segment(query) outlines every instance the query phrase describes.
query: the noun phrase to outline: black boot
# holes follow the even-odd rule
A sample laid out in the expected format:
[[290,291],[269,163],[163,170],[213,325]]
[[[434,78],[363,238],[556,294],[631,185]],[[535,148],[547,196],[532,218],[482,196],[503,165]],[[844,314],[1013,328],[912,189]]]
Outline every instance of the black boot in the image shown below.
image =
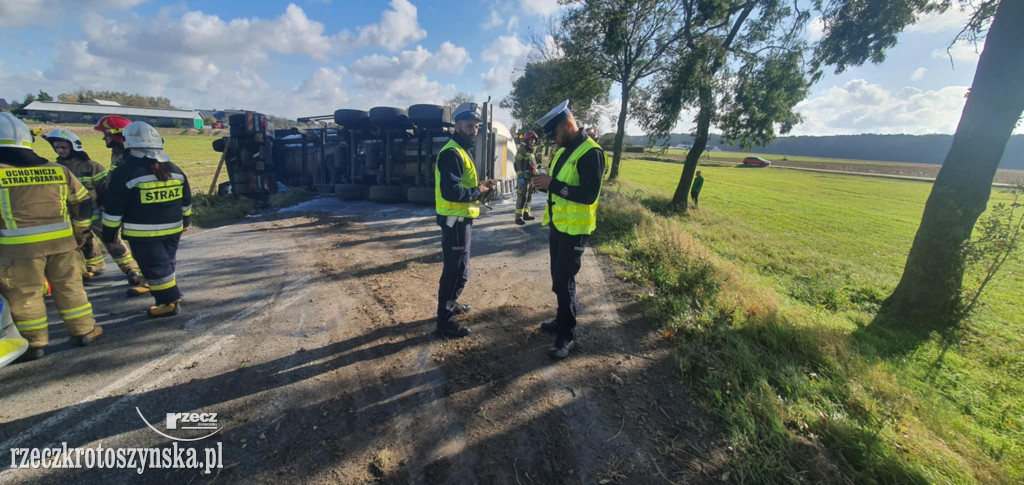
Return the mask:
[[557,321],[553,320],[549,322],[543,322],[540,326],[540,330],[543,332],[554,334],[557,332],[557,327],[556,322]]
[[515,219],[515,224],[520,225],[525,225],[526,223],[522,217],[518,215],[517,215]]
[[564,340],[556,339],[555,343],[548,353],[551,358],[558,360],[566,358],[570,353],[576,349],[577,344],[575,338]]
[[456,315],[469,313],[472,309],[472,306],[468,304],[460,304],[456,303],[454,308],[454,312]]
[[42,358],[45,356],[45,352],[44,347],[29,347],[27,351],[16,360],[16,362],[27,362],[37,360]]
[[533,216],[527,212],[528,213],[524,213],[522,217],[525,221],[531,221],[537,219],[535,218],[537,217]]
[[454,324],[448,325],[438,325],[437,330],[437,334],[445,338],[456,339],[465,337],[470,334],[469,328]]

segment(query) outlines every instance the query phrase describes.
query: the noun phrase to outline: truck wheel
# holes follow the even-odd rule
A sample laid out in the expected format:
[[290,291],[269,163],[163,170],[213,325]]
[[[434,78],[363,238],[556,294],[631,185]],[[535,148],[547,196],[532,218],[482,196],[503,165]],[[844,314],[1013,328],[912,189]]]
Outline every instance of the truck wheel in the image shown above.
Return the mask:
[[370,122],[376,125],[388,128],[403,128],[411,125],[407,111],[403,109],[391,107],[376,107],[369,110],[369,118]]
[[374,185],[369,187],[369,191],[368,193],[370,201],[391,203],[396,202],[405,202],[404,188],[397,186]]
[[418,104],[409,107],[408,112],[409,119],[421,128],[432,129],[454,126],[451,120],[451,108],[437,105],[427,104]]
[[346,109],[340,109],[335,111],[334,116],[335,123],[346,128],[366,126],[369,122],[369,116],[367,112],[362,110]]
[[435,202],[435,191],[433,187],[409,187],[407,190],[406,197],[409,202],[421,205],[434,206]]
[[357,184],[337,184],[335,187],[335,194],[340,198],[344,200],[358,200],[365,199],[368,194],[368,186]]

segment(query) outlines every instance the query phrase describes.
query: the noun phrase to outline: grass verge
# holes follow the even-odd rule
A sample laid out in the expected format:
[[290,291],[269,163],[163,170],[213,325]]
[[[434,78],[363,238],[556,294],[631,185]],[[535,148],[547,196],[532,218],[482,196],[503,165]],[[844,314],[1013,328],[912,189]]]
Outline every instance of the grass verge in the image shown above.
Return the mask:
[[[872,318],[880,289],[836,288],[829,275],[804,266],[807,250],[780,251],[753,267],[742,258],[721,256],[742,248],[744,239],[757,239],[733,219],[702,209],[698,220],[666,210],[667,199],[642,192],[628,182],[606,190],[599,209],[598,250],[623,263],[627,268],[620,276],[648,287],[640,297],[648,317],[659,325],[660,331],[677,342],[683,379],[701,403],[721,419],[736,453],[730,465],[737,482],[794,483],[809,481],[833,483],[1016,483],[1021,478],[1020,399],[1000,395],[1001,389],[991,389],[989,377],[966,359],[1003,359],[1002,367],[1015,376],[1020,371],[1018,359],[1002,357],[981,345],[982,332],[957,332],[953,335],[916,335]],[[692,228],[715,220],[734,229],[724,238],[695,239]],[[759,270],[774,267],[776,271],[795,263],[807,270],[800,277],[782,278]],[[1002,410],[1002,415],[991,421],[976,393],[987,393]]]
[[[221,196],[202,194],[193,194],[193,212],[192,223],[201,228],[215,227],[235,222],[253,213],[260,208],[254,200],[245,197]],[[298,189],[290,189],[289,191],[273,194],[268,198],[264,207],[274,210],[294,205],[314,198],[317,194],[310,191]]]

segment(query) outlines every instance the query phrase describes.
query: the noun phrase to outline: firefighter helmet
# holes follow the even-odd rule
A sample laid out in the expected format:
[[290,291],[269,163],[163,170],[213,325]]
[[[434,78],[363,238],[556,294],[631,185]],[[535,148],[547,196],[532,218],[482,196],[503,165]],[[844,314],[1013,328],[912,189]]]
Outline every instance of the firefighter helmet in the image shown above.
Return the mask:
[[9,113],[0,113],[0,148],[15,148],[32,149],[33,136],[30,130],[24,122]]
[[[123,131],[128,125],[132,123],[130,119],[115,115],[109,115],[100,119],[95,126],[94,129],[104,133],[110,135],[116,143],[124,143]],[[108,147],[111,147],[110,143],[108,143]]]
[[57,128],[42,137],[49,142],[52,146],[55,141],[60,140],[66,141],[70,143],[73,151],[78,152],[84,152],[84,147],[79,137],[75,133],[63,128]]
[[123,131],[124,143],[126,149],[143,149],[162,150],[163,146],[163,141],[158,131],[153,127],[147,123],[139,121],[130,123]]
[[535,139],[539,138],[535,131],[531,130],[524,134],[523,137],[524,142],[525,142],[531,139]]

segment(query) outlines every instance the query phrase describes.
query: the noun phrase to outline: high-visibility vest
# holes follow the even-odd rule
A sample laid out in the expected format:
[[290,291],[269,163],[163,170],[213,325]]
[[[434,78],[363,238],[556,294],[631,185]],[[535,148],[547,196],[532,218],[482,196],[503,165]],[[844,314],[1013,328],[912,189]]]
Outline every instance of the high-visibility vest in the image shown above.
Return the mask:
[[89,198],[88,190],[65,168],[54,163],[25,167],[15,167],[4,164],[0,170],[0,246],[27,245],[73,237],[73,225],[86,228],[91,224],[88,219],[72,221],[68,206]]
[[[554,225],[559,231],[572,235],[578,235],[591,234],[596,228],[597,210],[600,194],[591,205],[583,204],[568,200],[549,190],[542,225],[546,226],[553,221]],[[556,153],[551,164],[553,170],[557,168],[558,172],[553,178],[570,186],[579,186],[580,180],[577,164],[578,160],[587,152],[592,149],[601,150],[600,146],[590,137],[586,137],[585,141],[570,154],[568,159],[559,166],[559,162],[565,153],[565,148],[560,148]]]
[[[436,211],[438,215],[474,218],[479,217],[479,201],[461,202],[454,202],[444,199],[441,194],[441,175],[435,162],[435,199]],[[452,149],[459,155],[463,165],[463,171],[459,186],[466,188],[474,188],[478,186],[478,180],[474,164],[465,150],[453,140],[449,140],[439,153],[438,160],[440,160],[440,156],[445,150]]]

